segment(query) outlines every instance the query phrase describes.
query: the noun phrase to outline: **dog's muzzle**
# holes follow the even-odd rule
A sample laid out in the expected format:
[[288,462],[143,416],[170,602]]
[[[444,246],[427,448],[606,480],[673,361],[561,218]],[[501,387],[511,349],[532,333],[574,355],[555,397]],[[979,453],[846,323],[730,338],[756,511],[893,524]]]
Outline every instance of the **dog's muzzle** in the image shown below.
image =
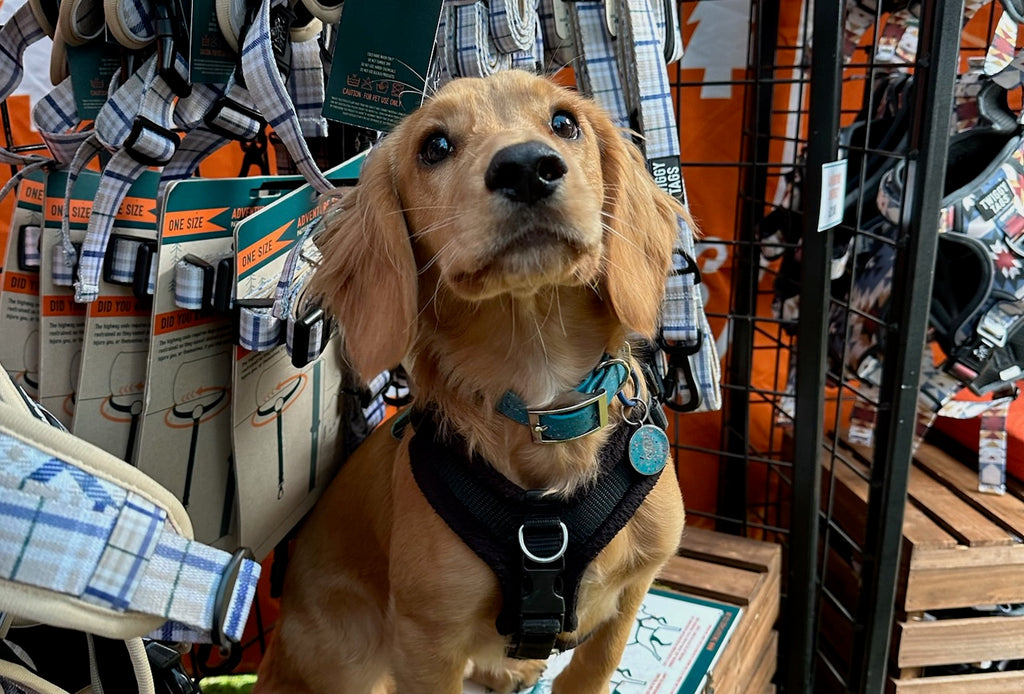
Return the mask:
[[568,170],[566,163],[559,153],[549,146],[541,142],[531,141],[508,146],[498,151],[493,157],[485,174],[485,184],[490,191],[500,194],[512,201],[528,204],[533,204],[550,196],[556,191]]

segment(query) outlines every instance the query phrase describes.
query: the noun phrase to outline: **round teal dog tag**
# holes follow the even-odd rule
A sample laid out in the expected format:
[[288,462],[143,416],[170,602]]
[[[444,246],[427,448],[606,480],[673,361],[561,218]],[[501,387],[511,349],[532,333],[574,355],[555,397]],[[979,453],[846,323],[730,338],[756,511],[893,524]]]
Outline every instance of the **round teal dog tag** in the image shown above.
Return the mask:
[[658,426],[651,424],[645,424],[637,429],[630,438],[628,452],[631,465],[639,473],[645,475],[653,475],[658,473],[666,466],[670,447],[669,440],[665,432]]

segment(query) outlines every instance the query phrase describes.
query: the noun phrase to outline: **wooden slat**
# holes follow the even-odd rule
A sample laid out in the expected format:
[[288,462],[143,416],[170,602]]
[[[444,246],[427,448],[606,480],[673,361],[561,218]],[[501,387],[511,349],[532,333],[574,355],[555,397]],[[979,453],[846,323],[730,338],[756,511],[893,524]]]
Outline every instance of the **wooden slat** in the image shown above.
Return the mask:
[[897,659],[899,667],[917,667],[976,662],[988,660],[1008,660],[1024,658],[1024,617],[979,617],[931,621],[916,621],[902,622],[897,625],[898,653]]
[[904,611],[922,611],[989,604],[1024,602],[1024,585],[1022,569],[1018,563],[992,566],[982,566],[932,570],[911,570],[908,576],[903,606]]
[[916,463],[970,503],[981,512],[1018,536],[1024,538],[1024,502],[1012,494],[998,495],[978,491],[978,477],[976,472],[970,469],[944,451],[930,444],[923,443],[915,455]]
[[931,477],[914,465],[910,469],[908,496],[941,527],[968,546],[1012,545],[1015,541],[1002,527],[998,526],[952,491]]
[[[1016,544],[1009,546],[995,546],[970,548],[959,546],[953,549],[928,549],[917,551],[908,564],[911,569],[928,570],[1013,565],[1024,568],[1024,544]],[[1024,589],[1021,596],[1024,598]]]
[[748,605],[751,597],[764,578],[764,574],[730,567],[690,558],[677,556],[670,559],[657,578],[681,591],[742,606]]
[[[868,483],[849,466],[858,466],[864,475],[868,471],[855,461],[848,462],[839,462],[834,466],[837,489],[836,502],[834,513],[836,519],[859,543],[864,544],[864,532],[868,495]],[[952,548],[958,545],[957,540],[934,522],[912,504],[908,504],[905,510],[903,533],[905,538],[911,545],[912,551],[921,548]],[[824,466],[827,472],[832,467],[831,462],[826,459]]]
[[678,552],[683,556],[724,564],[738,568],[761,572],[777,570],[781,567],[781,545],[716,532],[696,527],[687,527],[684,531]]
[[745,684],[749,684],[759,654],[763,651],[769,640],[779,613],[781,577],[778,573],[766,574],[767,579],[759,586],[758,591],[751,599],[751,606],[745,610],[734,634],[723,650],[720,659],[714,669],[714,682],[719,683],[724,691],[736,691],[742,694],[746,694]]
[[747,694],[747,692],[755,692],[762,691],[769,686],[776,670],[778,653],[778,633],[774,631],[770,635],[766,647],[760,656],[748,683],[745,687],[741,684],[734,694]]
[[907,680],[891,680],[893,694],[1007,694],[1024,691],[1024,671],[1017,672],[987,673],[968,675],[931,677]]

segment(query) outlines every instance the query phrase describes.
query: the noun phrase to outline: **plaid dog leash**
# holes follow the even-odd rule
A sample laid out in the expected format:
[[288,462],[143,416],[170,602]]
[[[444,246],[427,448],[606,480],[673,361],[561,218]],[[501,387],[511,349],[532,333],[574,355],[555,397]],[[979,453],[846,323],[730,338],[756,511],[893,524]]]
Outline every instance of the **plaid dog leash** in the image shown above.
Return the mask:
[[225,646],[240,639],[261,568],[241,550],[233,555],[192,540],[188,515],[172,495],[133,467],[58,428],[0,372],[0,452],[7,463],[0,474],[0,541],[11,549],[0,563],[0,609],[27,619],[113,638],[130,638],[148,635],[161,640],[217,643]]
[[[46,33],[40,24],[36,10],[31,2],[25,2],[0,29],[0,102],[5,101],[21,82],[24,74],[23,56],[28,47],[45,37]],[[36,164],[43,159],[35,155],[22,155],[0,147],[0,163],[15,166]]]
[[[668,40],[665,34],[674,32],[667,19],[664,31],[659,31],[658,21],[647,0],[626,0],[616,14],[617,30],[616,55],[608,56],[599,49],[599,63],[592,65],[589,52],[585,54],[586,72],[593,85],[598,74],[602,91],[594,93],[599,102],[610,102],[618,114],[623,107],[620,98],[624,99],[626,112],[643,136],[642,142],[649,168],[658,185],[686,205],[686,193],[679,166],[679,143],[674,110],[664,57],[674,39]],[[696,262],[693,234],[686,221],[680,218],[677,241],[673,254],[674,271],[668,279],[662,307],[662,325],[659,343],[667,358],[666,404],[680,411],[711,411],[721,408],[720,362],[704,309],[699,286],[700,276]],[[576,28],[583,40],[596,34],[597,7],[578,7],[597,3],[575,3],[579,20]],[[617,65],[624,95],[617,96],[608,72],[611,65]],[[585,23],[582,14],[586,9],[590,12]]]

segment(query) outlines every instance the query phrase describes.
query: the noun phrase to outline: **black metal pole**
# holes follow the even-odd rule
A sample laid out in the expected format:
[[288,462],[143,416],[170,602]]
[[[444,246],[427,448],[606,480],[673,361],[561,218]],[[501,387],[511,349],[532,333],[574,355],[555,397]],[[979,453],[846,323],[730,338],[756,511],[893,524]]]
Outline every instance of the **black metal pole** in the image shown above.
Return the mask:
[[858,693],[875,694],[885,690],[902,540],[902,530],[912,452],[922,349],[926,335],[937,245],[937,223],[943,191],[954,82],[957,70],[959,36],[963,1],[932,0],[923,4],[917,62],[914,74],[915,88],[903,212],[892,289],[892,330],[898,339],[887,339],[874,455],[872,463],[859,614],[865,617],[854,641],[853,673]]
[[794,427],[793,471],[789,582],[787,606],[790,646],[787,668],[787,692],[803,694],[813,691],[819,587],[818,558],[821,473],[820,459],[823,442],[828,302],[831,287],[830,270],[833,240],[831,230],[818,231],[822,186],[822,166],[838,159],[841,92],[843,4],[835,2],[815,2],[813,6],[813,55],[811,64],[806,167],[804,174],[800,317],[797,336],[798,351]]
[[754,45],[750,47],[751,70],[755,84],[747,94],[745,126],[747,133],[744,160],[755,164],[747,169],[743,184],[743,204],[741,209],[732,289],[730,346],[726,382],[735,386],[724,390],[723,449],[726,453],[720,460],[717,508],[719,518],[715,529],[725,532],[738,533],[744,529],[748,500],[747,475],[750,435],[750,379],[753,367],[754,337],[753,319],[757,312],[757,289],[760,264],[755,232],[765,213],[764,206],[768,175],[767,163],[770,155],[775,60],[779,25],[779,2],[761,0],[752,4],[751,21],[755,23]]

